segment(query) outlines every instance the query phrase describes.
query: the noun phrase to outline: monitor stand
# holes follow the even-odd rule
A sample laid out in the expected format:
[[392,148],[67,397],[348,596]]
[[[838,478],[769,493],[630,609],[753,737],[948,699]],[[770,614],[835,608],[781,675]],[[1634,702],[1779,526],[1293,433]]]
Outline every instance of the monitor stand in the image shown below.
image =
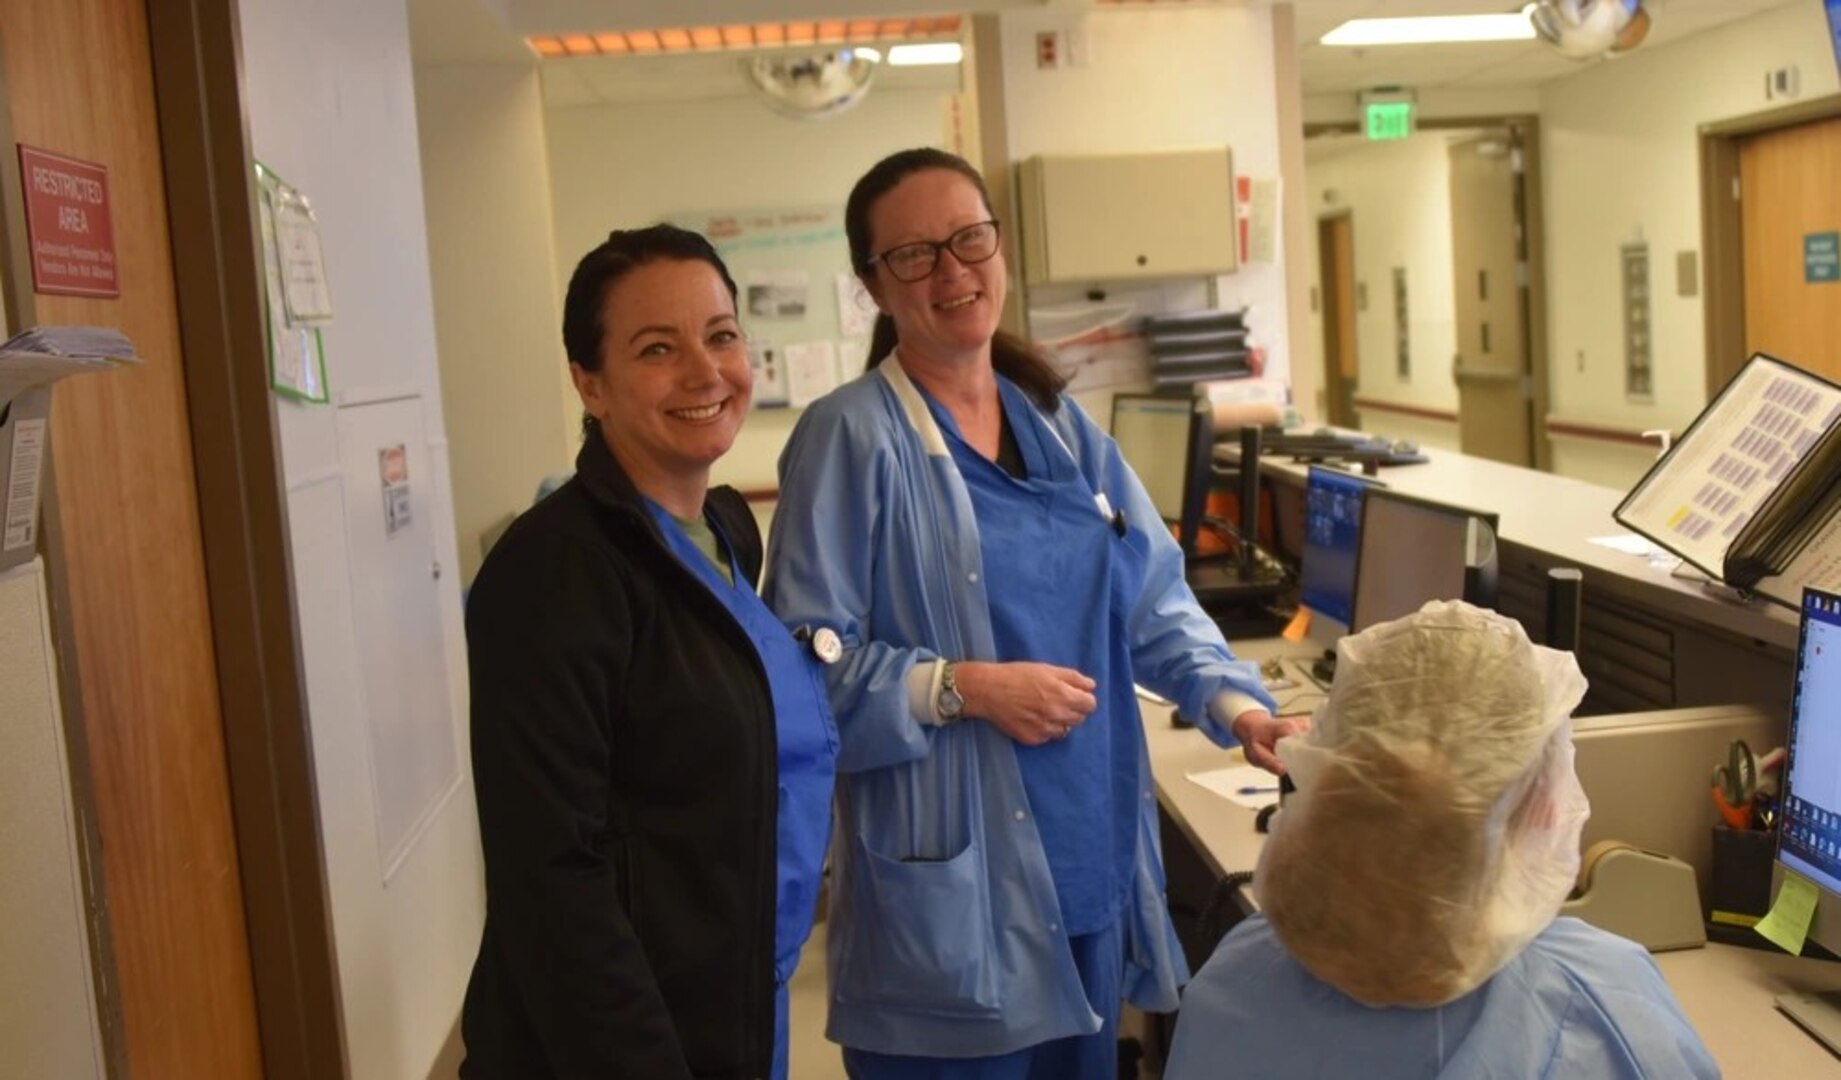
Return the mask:
[[1841,991],[1821,992],[1796,992],[1779,995],[1775,1000],[1777,1007],[1832,1052],[1841,1055]]

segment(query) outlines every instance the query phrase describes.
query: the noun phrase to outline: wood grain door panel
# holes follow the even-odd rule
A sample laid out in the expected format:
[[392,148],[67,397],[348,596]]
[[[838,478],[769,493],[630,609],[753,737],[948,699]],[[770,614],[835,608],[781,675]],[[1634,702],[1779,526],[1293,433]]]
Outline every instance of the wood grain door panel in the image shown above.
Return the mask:
[[1841,118],[1753,135],[1742,140],[1739,149],[1746,353],[1763,352],[1834,379],[1841,379],[1841,281],[1812,282],[1805,281],[1805,242],[1808,235],[1841,232]]
[[[74,645],[112,935],[128,1064],[136,1077],[244,1077],[262,1074],[240,877],[231,821],[224,734],[210,619],[151,70],[145,0],[0,0],[0,27],[14,135],[20,142],[107,166],[121,296],[113,301],[44,295],[34,298],[38,322],[111,325],[129,334],[146,360],[139,370],[68,380],[55,392],[52,431],[60,563],[71,604],[60,616]],[[9,146],[4,168],[18,168]]]

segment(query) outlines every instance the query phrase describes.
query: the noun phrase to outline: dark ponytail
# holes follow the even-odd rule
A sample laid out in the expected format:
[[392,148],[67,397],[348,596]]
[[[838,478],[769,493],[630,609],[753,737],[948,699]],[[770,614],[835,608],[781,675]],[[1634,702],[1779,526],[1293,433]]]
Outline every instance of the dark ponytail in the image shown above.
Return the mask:
[[[979,172],[959,156],[933,148],[917,148],[898,152],[882,159],[860,178],[850,193],[845,209],[845,227],[853,271],[867,283],[876,270],[868,219],[874,205],[902,181],[915,173],[940,168],[962,175],[975,186],[988,213],[995,219],[988,191]],[[1053,412],[1059,408],[1059,396],[1069,382],[1034,345],[1000,329],[992,340],[992,360],[994,369],[1017,384],[1043,409]],[[899,340],[893,320],[885,312],[877,314],[864,370],[873,370],[896,349]]]

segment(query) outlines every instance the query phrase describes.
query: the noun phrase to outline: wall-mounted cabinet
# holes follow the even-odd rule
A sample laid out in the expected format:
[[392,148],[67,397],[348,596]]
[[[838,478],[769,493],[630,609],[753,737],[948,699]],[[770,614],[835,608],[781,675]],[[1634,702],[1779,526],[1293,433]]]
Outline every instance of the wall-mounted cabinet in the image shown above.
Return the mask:
[[1207,149],[1119,155],[1031,157],[1018,166],[1017,198],[1020,210],[1025,281],[1031,285],[1223,274],[1237,269],[1232,156],[1227,146]]

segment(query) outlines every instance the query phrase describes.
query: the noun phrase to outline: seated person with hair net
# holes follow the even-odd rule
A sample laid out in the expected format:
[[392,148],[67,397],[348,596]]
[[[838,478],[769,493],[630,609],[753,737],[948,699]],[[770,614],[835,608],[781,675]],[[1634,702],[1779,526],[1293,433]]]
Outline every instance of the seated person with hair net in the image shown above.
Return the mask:
[[1166,1078],[1211,1077],[1719,1077],[1718,1069],[1644,948],[1571,918],[1555,918],[1578,872],[1580,834],[1590,809],[1574,770],[1570,716],[1586,684],[1571,654],[1532,645],[1517,622],[1460,602],[1432,602],[1417,613],[1343,640],[1331,694],[1308,732],[1279,742],[1278,751],[1298,789],[1275,819],[1254,879],[1262,911],[1233,929],[1184,993]]

